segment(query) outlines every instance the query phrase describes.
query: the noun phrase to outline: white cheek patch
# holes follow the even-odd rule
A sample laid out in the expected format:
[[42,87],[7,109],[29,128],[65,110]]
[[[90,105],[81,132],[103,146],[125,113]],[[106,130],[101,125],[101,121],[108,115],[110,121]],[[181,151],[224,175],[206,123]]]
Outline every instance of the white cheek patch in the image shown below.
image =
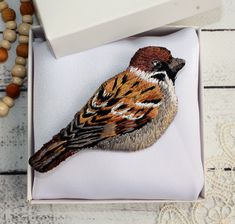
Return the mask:
[[156,83],[157,84],[158,82],[159,81],[153,78],[150,77],[152,76],[156,73],[152,72],[146,72],[142,71],[139,69],[132,66],[130,66],[129,70],[133,73],[139,77],[144,80],[152,83]]
[[[132,72],[143,80],[156,84],[157,84],[161,87],[165,89],[167,88],[169,84],[173,85],[173,83],[169,78],[166,72],[167,71],[150,72],[146,72],[142,71],[139,69],[132,66],[129,67],[130,72]],[[163,81],[158,80],[154,78],[151,77],[157,74],[165,74],[165,80]]]

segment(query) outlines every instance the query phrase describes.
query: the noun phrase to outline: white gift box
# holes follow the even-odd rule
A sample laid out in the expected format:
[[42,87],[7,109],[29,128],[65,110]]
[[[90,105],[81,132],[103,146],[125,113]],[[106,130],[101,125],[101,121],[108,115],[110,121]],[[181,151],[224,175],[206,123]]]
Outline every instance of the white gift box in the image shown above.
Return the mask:
[[60,57],[88,49],[98,46],[143,32],[183,19],[219,6],[220,1],[218,0],[168,0],[111,0],[87,1],[81,0],[34,0],[40,22],[43,26],[48,43],[56,57]]
[[[141,33],[140,35],[150,35],[154,36],[165,35],[181,30],[183,27],[166,26],[148,31],[143,34],[142,32],[176,20],[176,19],[181,19],[190,15],[186,13],[179,14],[182,16],[176,15],[161,19],[158,23],[151,23],[147,18],[145,22],[142,21],[141,26],[136,25],[140,20],[138,19],[136,14],[148,17],[151,9],[157,10],[161,9],[157,15],[164,14],[161,7],[165,5],[165,11],[169,7],[168,3],[170,2],[181,11],[182,7],[181,3],[186,1],[149,1],[148,6],[139,2],[142,1],[136,1],[138,7],[134,9],[135,13],[132,12],[127,4],[126,12],[129,15],[124,17],[122,10],[115,18],[112,18],[108,24],[105,22],[108,18],[93,26],[89,26],[89,32],[97,38],[83,38],[86,34],[87,29],[79,29],[79,32],[74,30],[74,24],[70,25],[64,29],[57,27],[53,27],[54,24],[46,21],[51,21],[48,16],[47,12],[45,12],[51,3],[46,3],[47,1],[41,0],[36,2],[39,10],[40,18],[43,27],[33,27],[30,36],[29,50],[28,67],[28,158],[34,153],[34,135],[33,112],[33,86],[38,84],[34,82],[34,64],[38,62],[33,59],[33,41],[38,38],[47,39],[56,57],[64,56],[73,53],[104,44],[105,43],[133,35],[137,33]],[[44,199],[42,200],[33,198],[32,192],[34,177],[34,172],[28,164],[28,192],[27,196],[28,200],[31,204],[48,204],[63,203],[61,204],[74,203],[78,204],[87,203],[145,203],[162,202],[165,200],[126,200],[98,200],[68,199]],[[201,153],[203,166],[204,165],[203,146],[203,91],[201,73],[200,67],[199,67],[198,100],[199,101],[200,117]],[[213,1],[213,5],[209,0],[205,5],[203,1],[199,1],[196,5],[196,9],[186,4],[191,9],[190,14],[191,15],[195,13],[192,11],[201,11],[197,8],[204,10],[217,6],[219,1]],[[63,4],[77,5],[71,0],[70,1],[61,1],[60,4],[54,3],[56,6],[51,13],[56,22],[63,11]],[[204,186],[198,198],[198,200],[205,198],[205,186]],[[124,2],[120,0],[120,8],[125,8]],[[152,20],[158,18],[154,13],[150,16]],[[200,43],[200,29],[195,28],[197,32]],[[133,28],[123,29],[127,24]],[[116,28],[114,33],[112,32],[112,27]],[[63,17],[64,21],[70,22]],[[61,23],[62,27],[66,25],[66,24]],[[121,21],[125,17],[125,22]],[[172,200],[167,200],[165,201],[169,202]],[[102,3],[107,2],[103,0]],[[178,6],[179,2],[181,7]],[[74,17],[78,19],[80,17]],[[90,24],[84,24],[87,26]]]

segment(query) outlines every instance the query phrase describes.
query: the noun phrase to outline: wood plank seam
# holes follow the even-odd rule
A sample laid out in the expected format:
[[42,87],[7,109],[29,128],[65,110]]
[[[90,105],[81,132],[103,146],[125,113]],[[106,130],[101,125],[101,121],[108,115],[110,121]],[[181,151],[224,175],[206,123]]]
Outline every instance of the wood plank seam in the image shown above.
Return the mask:
[[235,86],[204,86],[204,89],[231,89],[235,88]]
[[28,173],[25,171],[19,171],[15,170],[15,171],[4,172],[0,172],[0,175],[25,175]]
[[223,31],[227,32],[231,32],[235,31],[235,29],[203,29],[200,31],[207,32],[223,32]]

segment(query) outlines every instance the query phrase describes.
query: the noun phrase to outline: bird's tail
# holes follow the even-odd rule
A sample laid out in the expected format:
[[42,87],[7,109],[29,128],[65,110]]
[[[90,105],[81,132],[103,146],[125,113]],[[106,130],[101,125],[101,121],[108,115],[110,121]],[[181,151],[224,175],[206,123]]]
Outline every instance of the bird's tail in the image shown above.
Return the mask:
[[29,159],[29,164],[37,171],[43,173],[48,171],[54,168],[67,158],[76,153],[79,150],[67,149],[66,146],[67,140],[62,140],[57,136],[54,137],[54,138],[47,143]]

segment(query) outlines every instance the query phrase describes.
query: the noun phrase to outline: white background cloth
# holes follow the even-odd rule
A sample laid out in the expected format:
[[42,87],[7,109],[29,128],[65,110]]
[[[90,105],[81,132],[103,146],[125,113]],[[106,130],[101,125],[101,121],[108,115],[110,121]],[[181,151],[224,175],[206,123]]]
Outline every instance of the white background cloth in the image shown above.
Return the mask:
[[152,45],[163,46],[171,50],[173,56],[185,59],[187,64],[179,73],[176,83],[176,91],[179,101],[179,106],[177,116],[164,135],[150,148],[132,153],[118,152],[110,152],[98,150],[85,150],[68,159],[55,169],[45,174],[35,173],[33,188],[33,199],[73,198],[102,199],[159,199],[192,200],[197,198],[203,186],[203,171],[201,157],[199,126],[198,95],[198,61],[199,51],[198,40],[195,30],[191,28],[187,28],[170,35],[161,37],[149,37],[129,38],[57,60],[52,56],[45,42],[34,43],[34,125],[35,149],[37,150],[62,128],[66,126],[99,86],[103,82],[114,75],[126,69],[133,54],[141,47]]

